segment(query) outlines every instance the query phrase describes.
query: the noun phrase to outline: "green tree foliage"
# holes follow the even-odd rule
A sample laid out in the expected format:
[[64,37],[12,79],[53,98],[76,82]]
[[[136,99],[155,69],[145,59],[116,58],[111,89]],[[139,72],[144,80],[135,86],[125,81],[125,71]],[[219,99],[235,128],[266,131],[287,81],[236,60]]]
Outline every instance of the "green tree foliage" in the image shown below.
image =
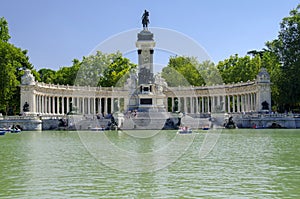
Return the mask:
[[11,44],[6,42],[0,41],[0,91],[1,95],[0,100],[0,112],[6,115],[9,114],[16,114],[19,110],[20,90],[19,92],[18,85],[20,84],[20,80],[23,73],[21,70],[23,67],[27,68],[32,69],[32,65],[30,64],[27,56],[26,55],[26,51],[22,51],[20,48],[16,48],[15,46]]
[[168,85],[177,86],[187,86],[186,84],[190,85],[199,86],[200,86],[206,83],[205,82],[203,78],[197,69],[199,63],[195,57],[177,56],[173,57],[170,57],[167,67],[162,70],[162,77],[167,81]]
[[49,69],[41,69],[38,71],[41,81],[46,83],[50,83],[64,85],[96,86],[110,87],[111,86],[121,86],[126,80],[129,76],[129,71],[137,66],[135,64],[131,63],[129,59],[123,57],[120,52],[109,54],[102,53],[103,52],[99,51],[95,55],[91,55],[87,57],[83,57],[81,63],[78,59],[74,59],[71,67],[62,67],[57,71]]
[[162,76],[166,81],[168,85],[168,86],[172,87],[185,86],[190,86],[190,85],[186,78],[178,72],[173,68],[169,67],[164,67],[161,74]]
[[162,73],[162,77],[165,79],[169,86],[188,86],[192,85],[194,86],[213,85],[222,84],[223,82],[222,78],[217,68],[214,63],[208,60],[201,63],[200,64],[195,57],[178,56],[174,57],[171,57],[169,61],[168,66],[163,68]]
[[224,82],[225,83],[229,83],[246,82],[246,81],[255,79],[258,73],[261,66],[260,56],[254,56],[256,57],[252,58],[249,56],[239,57],[236,53],[236,55],[230,57],[229,59],[225,59],[224,61],[220,61],[217,66]]
[[33,67],[30,63],[27,55],[27,51],[16,47],[8,42],[10,37],[8,29],[8,24],[6,20],[2,17],[0,20],[0,113],[7,115],[15,114],[19,112],[20,96],[20,89],[17,87],[20,83],[21,77],[23,73],[22,69],[26,68],[33,69]]
[[40,81],[44,82],[45,83],[52,83],[55,75],[56,71],[50,69],[46,69],[45,68],[41,69],[38,71],[40,79]]
[[277,107],[279,103],[280,93],[279,83],[281,80],[281,73],[280,64],[278,58],[275,53],[265,49],[261,50],[263,51],[258,51],[254,50],[247,52],[253,57],[249,56],[239,57],[238,55],[230,56],[230,58],[219,62],[217,66],[224,82],[225,83],[231,83],[244,82],[255,79],[261,67],[265,67],[270,75],[271,83],[272,81],[271,87],[272,93],[271,91],[273,104]]
[[279,83],[281,80],[281,72],[280,63],[277,56],[273,52],[269,51],[263,51],[263,54],[258,57],[261,58],[261,67],[265,67],[270,75],[270,79],[272,83],[271,86],[272,103],[274,108],[273,109],[273,110],[277,110],[280,105],[280,92]]
[[279,33],[278,38],[266,44],[270,51],[277,55],[281,64],[280,72],[277,77],[278,93],[278,97],[279,103],[283,109],[289,110],[294,107],[299,107],[300,105],[300,48],[300,11],[300,3],[298,7],[290,12],[290,16],[283,18],[283,19],[280,25],[280,29]]
[[121,53],[111,54],[107,54],[100,52],[102,51],[97,51],[96,55],[91,55],[87,57],[84,57],[81,63],[81,66],[77,74],[75,84],[84,86],[85,85],[93,86],[97,86],[101,77],[102,77],[105,70],[113,61],[115,57],[121,56]]
[[205,82],[205,85],[209,86],[214,85],[218,85],[223,83],[222,77],[219,72],[217,68],[214,63],[208,60],[197,65],[197,70],[199,71]]
[[98,86],[108,87],[113,86],[123,86],[126,81],[129,77],[129,73],[131,69],[135,68],[137,66],[136,65],[132,63],[131,64],[129,59],[125,58],[120,55],[120,56],[114,58],[107,68],[106,66],[102,76],[100,78],[100,82],[99,80]]
[[137,65],[131,63],[127,58],[124,58],[120,52],[108,54],[102,53],[101,51],[97,51],[96,55],[91,55],[87,57],[84,57],[81,63],[80,69],[78,71],[76,79],[75,84],[85,86],[83,85],[96,86],[116,86],[116,83],[123,77],[126,73]]
[[4,42],[8,42],[8,41],[10,38],[8,26],[8,24],[5,18],[3,17],[1,17],[0,20],[0,40]]
[[71,67],[61,67],[54,75],[52,83],[56,84],[65,85],[74,85],[77,75],[78,72],[80,68],[81,64],[79,60],[75,59],[74,59]]

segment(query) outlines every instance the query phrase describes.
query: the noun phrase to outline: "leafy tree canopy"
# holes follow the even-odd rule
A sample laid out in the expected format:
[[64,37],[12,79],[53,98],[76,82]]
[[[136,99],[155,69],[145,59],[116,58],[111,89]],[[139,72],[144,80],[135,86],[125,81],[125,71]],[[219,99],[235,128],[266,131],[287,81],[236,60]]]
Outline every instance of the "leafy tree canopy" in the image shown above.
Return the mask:
[[0,20],[0,40],[4,42],[8,42],[8,41],[10,38],[8,26],[8,24],[5,18],[3,17],[1,17]]
[[278,88],[278,102],[282,109],[289,110],[294,107],[299,107],[300,105],[300,47],[300,3],[295,10],[294,8],[290,13],[290,16],[283,18],[283,19],[280,25],[280,30],[277,39],[266,43],[268,50],[275,54],[278,58],[280,62],[280,67],[279,72],[277,75],[276,83]]

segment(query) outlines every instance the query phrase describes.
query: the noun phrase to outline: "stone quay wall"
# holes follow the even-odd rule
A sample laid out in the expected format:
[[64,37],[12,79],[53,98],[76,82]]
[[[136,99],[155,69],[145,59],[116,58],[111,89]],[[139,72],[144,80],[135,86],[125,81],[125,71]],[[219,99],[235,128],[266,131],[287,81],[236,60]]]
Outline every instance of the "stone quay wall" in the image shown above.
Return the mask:
[[10,117],[1,118],[0,121],[0,128],[6,128],[14,126],[19,126],[22,130],[33,131],[41,131],[42,129],[42,121],[39,117],[35,117],[31,116],[30,117],[18,116],[8,116]]

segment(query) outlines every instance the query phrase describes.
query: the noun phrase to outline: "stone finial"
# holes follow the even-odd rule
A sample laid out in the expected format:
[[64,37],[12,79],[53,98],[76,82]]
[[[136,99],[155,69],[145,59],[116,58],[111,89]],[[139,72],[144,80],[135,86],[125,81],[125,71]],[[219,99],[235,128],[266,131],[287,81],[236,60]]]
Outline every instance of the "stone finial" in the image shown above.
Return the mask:
[[257,81],[259,82],[270,83],[270,76],[266,69],[267,68],[261,68],[260,71],[257,76]]
[[28,69],[27,69],[23,72],[25,72],[23,76],[21,77],[21,81],[22,85],[35,85],[35,79],[33,75],[32,75],[30,70]]

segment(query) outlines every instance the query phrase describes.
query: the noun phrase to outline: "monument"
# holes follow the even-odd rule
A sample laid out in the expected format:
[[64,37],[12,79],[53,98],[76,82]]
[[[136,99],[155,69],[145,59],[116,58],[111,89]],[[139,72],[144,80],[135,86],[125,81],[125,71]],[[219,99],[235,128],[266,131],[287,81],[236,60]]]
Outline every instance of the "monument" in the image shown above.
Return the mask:
[[153,71],[153,57],[155,44],[154,37],[153,33],[148,29],[149,18],[149,13],[146,9],[142,17],[143,30],[137,34],[137,40],[136,44],[138,56],[138,76],[137,87],[135,91],[132,96],[129,104],[129,110],[136,109],[141,112],[150,112],[148,111],[157,112],[166,112],[166,108],[164,102],[166,98],[165,94],[163,92],[164,81],[158,74],[155,78]]
[[[181,118],[184,119],[184,123],[190,127],[196,129],[204,125],[212,113],[216,113],[218,109],[225,113],[239,115],[250,113],[263,113],[270,112],[271,106],[271,98],[270,77],[266,69],[262,68],[255,80],[244,82],[207,86],[170,87],[160,74],[154,74],[154,53],[156,44],[154,34],[148,27],[149,23],[149,13],[146,9],[142,16],[142,30],[137,33],[136,48],[137,48],[138,64],[137,71],[132,70],[125,86],[108,87],[110,88],[73,85],[58,85],[45,83],[36,81],[30,70],[25,70],[21,80],[20,91],[20,110],[25,117],[38,116],[43,119],[43,124],[45,124],[46,118],[50,118],[54,116],[59,119],[68,116],[75,118],[74,113],[79,119],[72,122],[81,129],[88,129],[90,125],[91,127],[101,126],[96,121],[105,122],[106,118],[100,116],[110,115],[117,116],[113,118],[120,124],[122,129],[162,129],[166,123],[180,124]],[[184,113],[184,117],[172,120],[179,113]],[[125,113],[127,117],[118,117]],[[250,126],[244,122],[242,126]],[[91,125],[91,120],[96,123]],[[109,121],[113,124],[114,120]]]

